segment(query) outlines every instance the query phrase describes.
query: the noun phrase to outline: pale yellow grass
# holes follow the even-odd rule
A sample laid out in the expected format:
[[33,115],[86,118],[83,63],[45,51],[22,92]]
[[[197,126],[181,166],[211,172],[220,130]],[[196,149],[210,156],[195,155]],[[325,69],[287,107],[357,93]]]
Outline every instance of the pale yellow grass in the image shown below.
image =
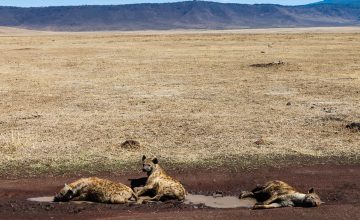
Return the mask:
[[[50,34],[33,33],[19,36],[3,34],[0,38],[0,170],[7,172],[12,169],[21,169],[29,171],[44,170],[67,170],[74,166],[78,169],[111,170],[134,169],[142,154],[156,155],[170,164],[211,164],[215,166],[226,163],[245,164],[269,162],[275,164],[274,158],[299,157],[317,159],[337,157],[346,162],[358,161],[360,153],[360,133],[350,131],[344,127],[347,123],[360,120],[360,34],[356,33],[207,33],[165,34],[147,33],[135,34],[108,33]],[[139,150],[121,149],[120,143],[127,139],[137,139],[144,147]],[[266,63],[281,60],[286,63],[282,66],[263,68],[250,67],[251,64]],[[259,146],[253,143],[261,137],[266,143]]]

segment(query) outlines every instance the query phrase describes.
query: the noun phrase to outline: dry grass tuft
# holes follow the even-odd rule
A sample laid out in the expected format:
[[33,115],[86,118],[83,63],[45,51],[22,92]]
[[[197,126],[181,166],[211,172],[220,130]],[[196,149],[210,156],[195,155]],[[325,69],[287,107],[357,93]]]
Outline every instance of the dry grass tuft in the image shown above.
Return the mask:
[[122,143],[121,144],[121,148],[132,150],[137,150],[135,149],[139,150],[141,147],[140,143],[138,141],[134,140],[127,140]]
[[346,124],[346,128],[347,128],[360,131],[360,123],[352,122],[354,123],[351,123],[347,125]]
[[264,63],[252,64],[249,66],[254,67],[259,67],[263,68],[276,67],[281,66],[286,64],[284,62],[280,60],[281,61],[276,62]]

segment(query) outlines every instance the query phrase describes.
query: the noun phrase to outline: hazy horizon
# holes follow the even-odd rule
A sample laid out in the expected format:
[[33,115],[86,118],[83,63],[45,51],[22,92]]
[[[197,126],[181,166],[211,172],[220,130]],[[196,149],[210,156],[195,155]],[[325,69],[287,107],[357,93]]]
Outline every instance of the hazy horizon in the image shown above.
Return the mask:
[[[26,0],[28,1],[20,0],[4,0],[0,2],[0,6],[28,7],[36,7],[59,6],[65,6],[88,5],[115,5],[128,4],[147,3],[151,3],[182,2],[175,0],[101,0],[103,1],[95,0],[56,0],[52,1],[36,0]],[[216,2],[227,3],[250,4],[269,4],[292,5],[300,5],[318,2],[313,0],[295,0],[291,1],[287,0],[217,0]]]

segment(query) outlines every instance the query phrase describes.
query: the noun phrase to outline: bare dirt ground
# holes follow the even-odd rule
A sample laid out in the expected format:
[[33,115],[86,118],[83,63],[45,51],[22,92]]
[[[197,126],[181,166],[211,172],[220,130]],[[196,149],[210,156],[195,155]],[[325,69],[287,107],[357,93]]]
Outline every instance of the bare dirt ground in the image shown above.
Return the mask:
[[[63,185],[64,181],[70,181],[79,177],[48,177],[7,180],[0,180],[0,219],[27,219],[31,218],[38,219],[78,219],[82,218],[103,219],[118,219],[122,218],[131,219],[229,219],[265,219],[290,219],[360,219],[360,166],[356,165],[349,166],[327,165],[305,167],[267,168],[258,170],[231,172],[223,170],[190,170],[171,173],[182,181],[189,192],[208,195],[216,191],[222,191],[226,195],[238,195],[240,191],[252,189],[258,183],[262,183],[271,179],[280,179],[286,181],[301,191],[307,191],[311,186],[315,188],[325,204],[317,208],[283,208],[275,210],[251,210],[242,208],[234,209],[214,209],[201,206],[185,205],[178,202],[168,202],[155,204],[137,205],[84,204],[62,203],[42,203],[26,201],[28,197],[47,196],[52,195]],[[102,176],[130,185],[128,178],[139,178],[144,176],[140,173],[130,173],[118,176],[110,175]]]

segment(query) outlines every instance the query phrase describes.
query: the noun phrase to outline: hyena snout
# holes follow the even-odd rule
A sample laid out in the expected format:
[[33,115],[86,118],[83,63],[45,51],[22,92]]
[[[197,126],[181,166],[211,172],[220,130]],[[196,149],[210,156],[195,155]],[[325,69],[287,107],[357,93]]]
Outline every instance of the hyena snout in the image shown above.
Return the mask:
[[149,172],[153,169],[152,168],[151,166],[147,164],[143,164],[143,166],[142,170],[145,172]]
[[70,201],[73,197],[73,195],[70,191],[69,193],[63,194],[60,193],[55,195],[54,200],[54,202],[66,202]]
[[320,199],[320,197],[316,194],[307,194],[305,197],[304,201],[304,205],[307,207],[315,207],[319,206],[323,203]]

